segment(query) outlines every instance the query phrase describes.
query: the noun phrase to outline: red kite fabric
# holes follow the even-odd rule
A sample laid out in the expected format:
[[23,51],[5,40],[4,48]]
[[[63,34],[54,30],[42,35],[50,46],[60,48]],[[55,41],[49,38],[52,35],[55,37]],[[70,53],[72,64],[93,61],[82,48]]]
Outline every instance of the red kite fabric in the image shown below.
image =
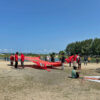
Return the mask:
[[42,66],[46,66],[44,67],[49,66],[61,66],[61,62],[60,61],[56,62],[50,62],[41,60],[39,57],[26,57],[25,55],[25,60],[28,60],[33,62],[42,67]]
[[[61,66],[61,62],[60,61],[56,62],[50,62],[41,60],[40,57],[31,57],[25,56],[25,58],[23,59],[30,61],[34,63],[39,67],[48,71],[51,71],[47,69],[48,66],[52,66],[56,67]],[[19,58],[20,59],[21,59],[20,55]]]
[[[48,71],[50,71],[46,68],[49,66],[58,67],[62,65],[61,62],[62,61],[54,62],[50,62],[41,60],[40,57],[31,57],[25,56],[25,60],[28,60],[36,64],[37,64],[37,66]],[[67,63],[74,61],[76,61],[78,55],[74,56],[75,55],[71,56],[70,57],[66,59]],[[21,58],[20,56],[19,58]]]
[[67,63],[69,63],[77,60],[78,55],[74,55],[70,56],[70,57],[66,59]]

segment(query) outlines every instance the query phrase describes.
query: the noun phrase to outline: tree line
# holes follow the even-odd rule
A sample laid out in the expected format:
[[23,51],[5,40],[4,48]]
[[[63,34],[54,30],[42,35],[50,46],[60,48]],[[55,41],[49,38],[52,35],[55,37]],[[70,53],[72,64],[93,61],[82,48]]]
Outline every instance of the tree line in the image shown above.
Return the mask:
[[68,44],[65,50],[67,54],[68,55],[79,54],[83,56],[84,55],[93,56],[94,55],[98,56],[96,55],[100,55],[100,39],[98,38],[94,38],[96,39],[90,39],[82,41],[79,41]]

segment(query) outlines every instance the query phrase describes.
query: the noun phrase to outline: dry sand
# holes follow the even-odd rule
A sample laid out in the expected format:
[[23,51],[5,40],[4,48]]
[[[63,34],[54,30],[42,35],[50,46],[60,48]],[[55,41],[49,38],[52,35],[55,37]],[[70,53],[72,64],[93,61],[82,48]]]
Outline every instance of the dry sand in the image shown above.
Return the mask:
[[[47,72],[46,70],[42,70],[38,69],[25,67],[24,69],[14,69],[13,67],[9,66],[9,62],[0,61],[0,100],[100,100],[100,83],[85,81],[80,80],[82,79],[72,79],[68,78],[71,72],[71,68],[68,67],[68,64],[64,71],[60,70],[60,68],[55,69],[51,69],[51,72]],[[100,69],[99,71],[100,65],[100,64],[88,64],[88,66],[86,66],[82,65],[81,77],[82,76],[100,75]],[[25,62],[25,65],[28,66],[30,65],[31,66],[34,64],[30,62]]]

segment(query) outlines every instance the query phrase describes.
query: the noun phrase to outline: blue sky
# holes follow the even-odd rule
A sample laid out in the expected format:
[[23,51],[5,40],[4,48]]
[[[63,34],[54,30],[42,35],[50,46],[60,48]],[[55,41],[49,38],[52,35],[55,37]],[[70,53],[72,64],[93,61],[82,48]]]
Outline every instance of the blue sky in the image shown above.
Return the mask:
[[54,52],[58,52],[65,49],[68,43],[96,37],[100,38],[100,0],[0,0],[0,46],[0,50],[9,51],[31,52],[38,53],[46,53],[54,51]]

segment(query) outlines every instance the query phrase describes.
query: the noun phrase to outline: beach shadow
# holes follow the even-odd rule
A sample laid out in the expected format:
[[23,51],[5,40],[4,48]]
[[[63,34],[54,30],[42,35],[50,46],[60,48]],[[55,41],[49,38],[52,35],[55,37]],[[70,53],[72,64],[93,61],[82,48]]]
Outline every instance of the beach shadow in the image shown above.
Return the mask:
[[[14,64],[13,67],[11,64],[7,64],[8,67],[9,65],[12,69],[16,69],[15,68]],[[18,66],[17,70],[18,69],[22,69],[22,68]]]
[[[31,68],[42,70],[44,70],[44,69],[37,65],[24,65],[24,68]],[[58,70],[62,70],[55,67],[48,66],[47,69],[51,69]],[[23,68],[20,64],[18,67],[21,68]]]
[[[31,68],[42,70],[43,70],[43,69],[36,65],[24,65],[24,68]],[[18,67],[23,69],[23,67],[20,65],[18,65]]]
[[7,66],[11,66],[11,64],[7,64]]
[[[62,70],[59,66],[58,68],[53,66],[54,67],[51,66],[46,67],[49,69],[60,70]],[[59,69],[59,68],[60,68],[61,69]]]
[[[44,69],[37,65],[24,65],[24,68],[31,68],[42,70],[44,70]],[[62,70],[60,69],[59,68],[58,66],[58,68],[53,66],[47,66],[47,69],[51,69],[58,70]],[[15,68],[14,64],[12,67],[11,64],[6,64],[9,66],[14,69]],[[17,69],[23,69],[23,67],[20,65],[19,64]]]
[[[26,67],[38,69],[43,69],[39,67],[40,66],[34,65],[24,65],[24,68]],[[12,67],[11,64],[7,64],[7,66],[9,66],[14,69],[15,69],[15,68],[14,64]],[[17,69],[23,69],[23,67],[20,65],[19,64]]]

